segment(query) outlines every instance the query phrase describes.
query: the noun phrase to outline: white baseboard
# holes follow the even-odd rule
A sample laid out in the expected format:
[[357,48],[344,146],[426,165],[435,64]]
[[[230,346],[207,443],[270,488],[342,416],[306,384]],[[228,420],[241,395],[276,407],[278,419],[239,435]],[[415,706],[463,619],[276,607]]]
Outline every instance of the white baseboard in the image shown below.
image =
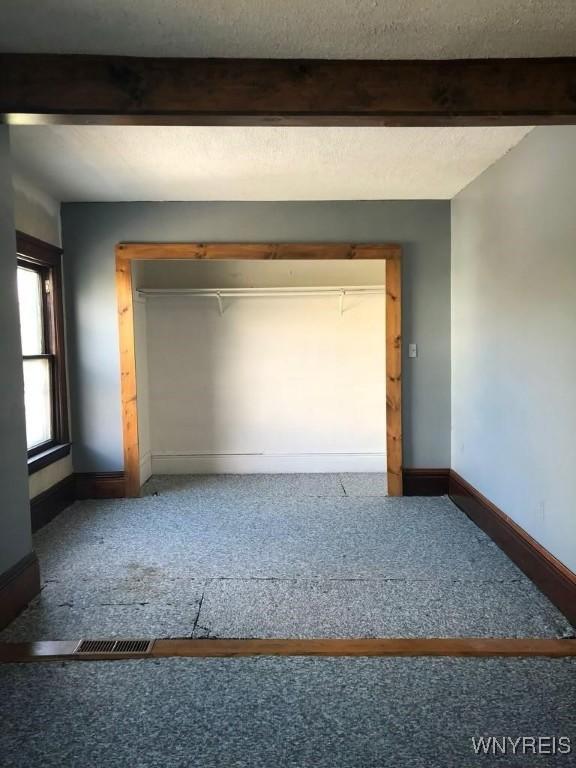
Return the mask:
[[140,485],[142,485],[151,477],[152,473],[152,457],[151,452],[147,452],[145,455],[140,457]]
[[288,473],[357,472],[386,472],[386,455],[382,453],[352,454],[297,454],[293,455],[281,454],[194,454],[183,455],[151,454],[151,473],[156,474],[229,474]]

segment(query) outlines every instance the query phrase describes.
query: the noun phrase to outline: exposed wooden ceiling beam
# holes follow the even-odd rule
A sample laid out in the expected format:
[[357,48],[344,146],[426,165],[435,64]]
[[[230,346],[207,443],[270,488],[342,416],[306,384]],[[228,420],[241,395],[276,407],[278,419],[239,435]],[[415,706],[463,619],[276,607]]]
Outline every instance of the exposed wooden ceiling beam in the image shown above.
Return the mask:
[[199,59],[172,59],[105,56],[27,54],[0,54],[0,112],[7,123],[32,123],[347,126],[460,126],[576,124],[576,58],[426,61]]

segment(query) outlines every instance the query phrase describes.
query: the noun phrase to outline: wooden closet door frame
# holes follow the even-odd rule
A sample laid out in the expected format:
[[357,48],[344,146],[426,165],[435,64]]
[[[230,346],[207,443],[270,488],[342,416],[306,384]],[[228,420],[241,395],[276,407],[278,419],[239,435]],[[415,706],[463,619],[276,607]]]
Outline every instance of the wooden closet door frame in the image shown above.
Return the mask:
[[285,260],[374,259],[386,261],[386,400],[387,466],[388,495],[401,497],[403,490],[402,463],[402,347],[401,324],[401,247],[396,244],[302,243],[265,244],[260,243],[121,243],[116,246],[116,279],[118,306],[125,487],[125,496],[136,497],[140,494],[140,465],[138,431],[137,392],[132,274],[131,263],[136,260],[263,260],[280,259]]

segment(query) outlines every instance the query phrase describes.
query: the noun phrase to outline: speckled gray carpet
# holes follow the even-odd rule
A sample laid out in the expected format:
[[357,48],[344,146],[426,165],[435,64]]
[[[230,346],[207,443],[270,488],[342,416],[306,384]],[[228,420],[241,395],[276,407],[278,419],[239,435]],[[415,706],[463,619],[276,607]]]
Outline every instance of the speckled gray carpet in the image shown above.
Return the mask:
[[386,498],[383,475],[311,475],[176,476],[152,478],[141,499],[77,502],[34,536],[41,565],[43,590],[39,598],[3,633],[2,640],[73,639],[82,636],[213,637],[519,636],[558,637],[572,631],[563,617],[515,566],[448,498]]
[[[106,663],[0,665],[0,752],[2,768],[484,768],[488,766],[566,768],[576,765],[576,659],[541,659],[383,658],[373,659],[299,658],[248,658],[240,659],[169,659]],[[571,754],[513,755],[475,755],[471,738],[483,737],[567,737],[571,739]]]

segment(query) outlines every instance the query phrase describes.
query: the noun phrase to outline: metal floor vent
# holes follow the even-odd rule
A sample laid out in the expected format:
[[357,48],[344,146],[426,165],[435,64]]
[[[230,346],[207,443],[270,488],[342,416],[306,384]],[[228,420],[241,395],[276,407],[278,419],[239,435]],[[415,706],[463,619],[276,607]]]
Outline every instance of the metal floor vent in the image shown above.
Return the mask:
[[145,654],[149,654],[152,648],[154,641],[141,639],[123,640],[94,640],[86,639],[79,642],[73,653],[76,655],[83,655],[116,654],[120,655]]

